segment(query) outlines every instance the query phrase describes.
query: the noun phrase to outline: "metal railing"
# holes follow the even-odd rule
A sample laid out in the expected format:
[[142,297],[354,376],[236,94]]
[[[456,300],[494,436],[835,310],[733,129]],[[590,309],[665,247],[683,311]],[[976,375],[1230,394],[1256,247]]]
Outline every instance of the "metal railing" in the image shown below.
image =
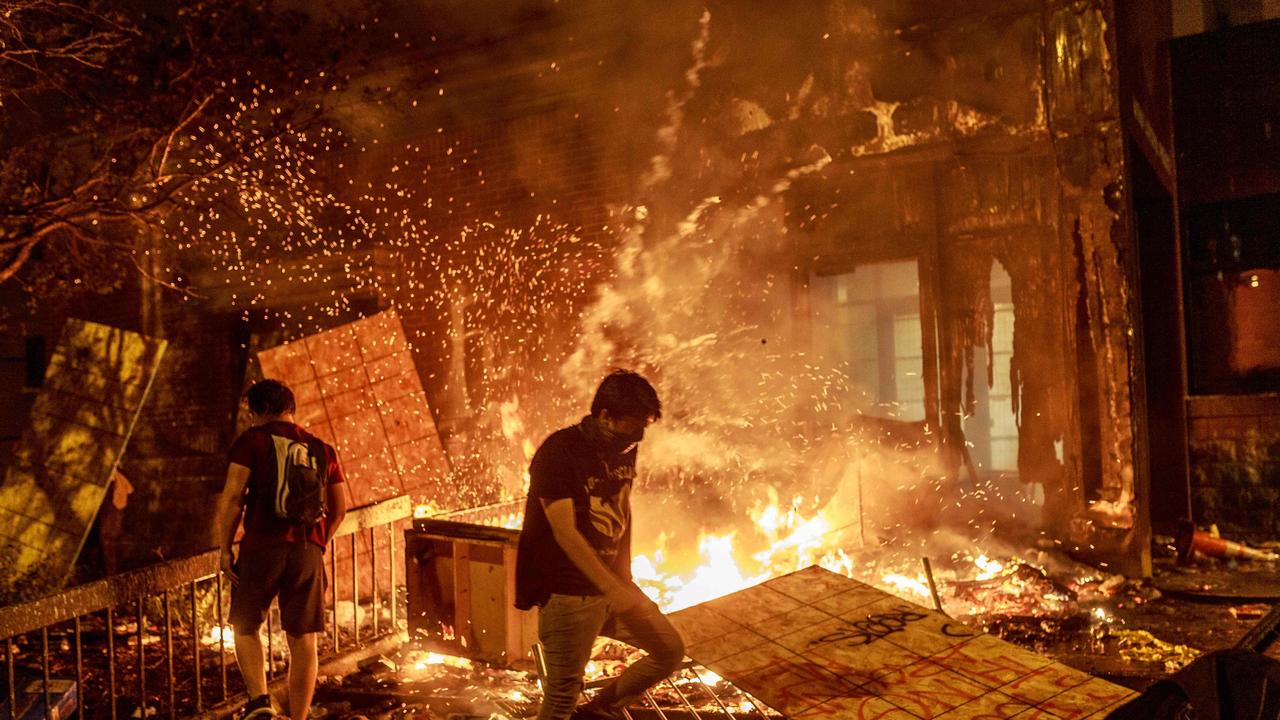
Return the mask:
[[[217,549],[202,554],[128,572],[22,604],[0,608],[0,637],[4,641],[8,719],[18,718],[15,640],[39,633],[44,717],[51,720],[58,714],[52,701],[50,629],[70,622],[72,641],[58,651],[74,658],[75,692],[80,718],[95,716],[117,718],[121,692],[121,662],[116,653],[116,623],[122,608],[138,625],[129,642],[136,642],[135,660],[138,718],[159,715],[160,708],[149,705],[147,658],[147,606],[158,599],[163,617],[163,706],[171,719],[180,716],[175,679],[174,597],[188,604],[192,653],[193,696],[181,711],[205,712],[200,598],[212,589],[216,616],[218,665],[217,705],[238,699],[229,692],[224,615],[225,591]],[[398,600],[396,596],[396,523],[413,516],[410,498],[400,497],[349,511],[330,544],[329,641],[324,657],[336,656],[344,645],[339,621],[338,543],[350,541],[350,557],[351,643],[356,647],[362,642],[360,581],[362,569],[359,537],[367,532],[370,591],[368,595],[372,619],[368,642],[397,631]],[[101,615],[105,620],[107,693],[90,704],[85,685],[86,669],[82,621]],[[390,595],[390,623],[385,633],[380,621],[382,606],[379,588],[378,533],[387,533],[386,550]],[[267,613],[267,663],[269,679],[274,676],[274,613]]]

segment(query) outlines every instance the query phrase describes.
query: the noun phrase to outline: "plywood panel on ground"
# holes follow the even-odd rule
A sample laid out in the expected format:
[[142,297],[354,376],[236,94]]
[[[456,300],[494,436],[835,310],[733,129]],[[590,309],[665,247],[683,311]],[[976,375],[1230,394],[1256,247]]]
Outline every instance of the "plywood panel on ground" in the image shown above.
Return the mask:
[[814,566],[672,614],[671,619],[685,637],[688,655],[793,720],[875,718],[884,720],[1014,718],[1021,720],[1079,720],[1104,717],[1135,693],[962,625],[942,614],[894,597],[881,590]]

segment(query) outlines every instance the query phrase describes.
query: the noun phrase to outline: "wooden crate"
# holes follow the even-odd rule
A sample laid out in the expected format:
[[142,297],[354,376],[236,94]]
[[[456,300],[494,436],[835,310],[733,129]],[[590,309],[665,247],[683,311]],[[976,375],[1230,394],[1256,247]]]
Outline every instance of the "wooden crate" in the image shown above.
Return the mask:
[[432,650],[505,666],[526,666],[531,664],[531,648],[537,637],[537,610],[521,611],[514,607],[516,553],[519,531],[451,521],[423,519],[415,522],[415,528],[405,531],[406,580],[408,596],[408,618],[410,638]]

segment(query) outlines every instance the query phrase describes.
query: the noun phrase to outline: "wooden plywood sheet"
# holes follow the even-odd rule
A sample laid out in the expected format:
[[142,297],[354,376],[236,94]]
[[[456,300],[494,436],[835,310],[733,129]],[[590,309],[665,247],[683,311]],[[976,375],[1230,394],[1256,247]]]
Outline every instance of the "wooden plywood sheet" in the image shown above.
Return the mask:
[[6,470],[0,492],[0,574],[12,597],[32,597],[60,587],[69,575],[106,492],[152,382],[166,346],[166,341],[90,322],[69,319],[50,360],[45,381],[32,408],[30,420],[15,449],[13,461]]
[[688,655],[793,720],[872,718],[888,720],[1018,718],[1022,720],[1079,720],[1103,717],[1135,693],[967,627],[942,614],[902,600],[870,586],[814,566],[672,614],[671,619],[686,639]]
[[298,423],[337,448],[352,506],[358,506],[395,496],[430,491],[434,498],[444,497],[442,480],[448,475],[448,463],[400,321],[392,310],[256,353],[265,378],[279,379],[294,389]]

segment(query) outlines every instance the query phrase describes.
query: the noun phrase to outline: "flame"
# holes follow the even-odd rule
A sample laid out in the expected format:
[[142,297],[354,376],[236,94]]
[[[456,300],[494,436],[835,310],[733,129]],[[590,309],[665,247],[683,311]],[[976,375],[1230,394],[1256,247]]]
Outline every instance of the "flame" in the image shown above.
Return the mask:
[[203,644],[212,646],[222,644],[228,652],[234,652],[234,631],[232,627],[227,625],[215,625],[210,628],[209,632],[202,640]]
[[471,660],[464,658],[430,651],[413,653],[406,664],[418,672],[425,671],[433,667],[441,666],[469,670],[473,668],[473,664]]
[[930,598],[931,594],[927,584],[927,580],[923,574],[913,577],[897,573],[892,573],[882,576],[881,581],[884,586],[897,594],[911,597]]
[[524,432],[524,424],[519,415],[519,401],[517,397],[513,397],[512,399],[502,402],[499,407],[501,430],[504,437],[508,439],[515,439]]
[[[530,476],[527,468],[536,451],[536,447],[531,438],[527,435],[524,423],[519,413],[519,398],[514,396],[511,399],[500,404],[499,411],[502,436],[508,440],[518,441],[524,458],[524,469],[522,473],[522,481],[519,491],[522,495],[527,495],[530,484]],[[511,527],[509,524],[503,527]]]
[[709,686],[713,686],[721,682],[723,679],[720,675],[709,669],[700,667],[695,671],[699,681],[704,684]]
[[1005,564],[993,560],[982,554],[973,559],[974,565],[978,567],[980,571],[975,579],[980,580],[987,580],[995,577],[1005,572]]
[[[648,550],[634,553],[631,567],[633,579],[643,592],[666,612],[683,609],[812,565],[875,585],[900,597],[928,607],[933,606],[928,579],[919,569],[918,560],[899,559],[899,564],[869,578],[845,550],[845,526],[836,513],[821,509],[806,514],[802,497],[783,502],[774,489],[767,490],[766,499],[749,513],[752,522],[726,532],[701,532],[694,553],[671,550],[687,546],[666,532],[660,533]],[[1013,556],[1002,562],[975,550],[957,552],[933,575],[940,599],[952,615],[1016,612],[1022,614],[1052,614],[1071,601],[1054,590],[1039,566]],[[511,512],[482,521],[489,525],[517,530],[523,522],[522,512]],[[427,517],[440,511],[431,503],[415,507],[415,518]],[[873,563],[883,568],[886,560],[882,555]]]
[[[632,567],[633,578],[645,593],[666,611],[674,611],[755,585],[770,578],[816,564],[846,575],[852,575],[853,562],[839,545],[841,532],[821,511],[809,518],[799,511],[802,499],[796,498],[785,506],[780,503],[776,492],[770,487],[767,502],[752,512],[753,526],[740,537],[738,531],[723,533],[702,533],[697,543],[699,563],[689,572],[677,573],[665,569],[675,565],[663,550],[668,538],[665,534],[658,538],[658,547],[650,554],[639,554],[634,557]],[[754,553],[746,548],[762,547]]]

